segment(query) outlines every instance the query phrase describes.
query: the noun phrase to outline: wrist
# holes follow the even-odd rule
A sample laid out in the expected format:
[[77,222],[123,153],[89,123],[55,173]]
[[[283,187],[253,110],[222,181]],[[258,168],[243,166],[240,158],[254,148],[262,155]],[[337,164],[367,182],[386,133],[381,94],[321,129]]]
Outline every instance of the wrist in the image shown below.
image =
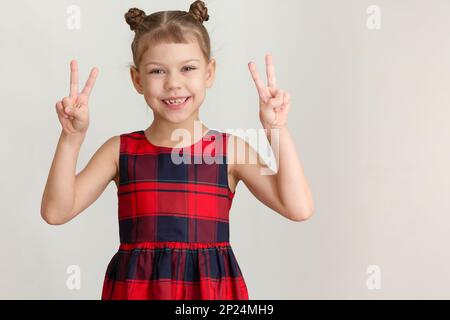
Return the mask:
[[72,147],[80,147],[85,139],[86,133],[76,133],[72,134],[62,131],[60,136],[61,142]]
[[262,124],[263,127],[266,132],[270,132],[272,130],[279,130],[287,128],[287,126],[285,125],[276,125]]

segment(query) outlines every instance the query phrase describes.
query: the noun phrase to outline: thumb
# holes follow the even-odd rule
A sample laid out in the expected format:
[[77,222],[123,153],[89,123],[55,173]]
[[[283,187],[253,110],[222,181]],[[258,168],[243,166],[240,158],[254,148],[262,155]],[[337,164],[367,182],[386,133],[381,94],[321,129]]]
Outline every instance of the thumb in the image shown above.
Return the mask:
[[284,95],[282,90],[278,90],[275,97],[271,99],[272,104],[276,107],[281,106],[282,103],[283,105],[283,95]]
[[270,94],[271,95],[273,96],[277,94],[279,90],[273,87],[268,86],[268,87]]
[[70,106],[66,106],[64,110],[66,113],[72,115],[73,113],[73,111],[74,107]]
[[73,106],[68,106],[65,108],[65,112],[69,115],[75,117],[77,117],[79,113],[79,107],[75,105]]

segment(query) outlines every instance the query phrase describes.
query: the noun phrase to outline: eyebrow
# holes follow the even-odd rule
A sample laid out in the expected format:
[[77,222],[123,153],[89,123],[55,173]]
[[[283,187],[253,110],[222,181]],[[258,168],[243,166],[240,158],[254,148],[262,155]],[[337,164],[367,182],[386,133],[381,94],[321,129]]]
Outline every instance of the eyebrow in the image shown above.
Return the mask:
[[[164,64],[157,62],[149,61],[151,62],[146,63],[145,66],[147,66],[149,64],[164,65]],[[191,59],[184,61],[179,64],[183,64],[191,61],[201,61],[198,59]]]

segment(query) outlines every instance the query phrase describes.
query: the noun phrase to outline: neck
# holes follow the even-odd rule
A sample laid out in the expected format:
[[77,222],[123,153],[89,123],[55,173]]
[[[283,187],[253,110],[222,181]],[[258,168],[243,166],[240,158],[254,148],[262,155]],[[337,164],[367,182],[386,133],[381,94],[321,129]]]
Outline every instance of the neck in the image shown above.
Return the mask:
[[[161,145],[174,145],[178,144],[180,139],[188,145],[189,145],[201,139],[201,137],[205,135],[209,129],[198,119],[198,114],[194,114],[192,118],[187,118],[184,122],[176,123],[170,122],[164,119],[160,118],[156,118],[149,127],[145,130],[148,137],[151,137],[152,141],[156,144]],[[181,134],[175,134],[176,138],[172,139],[172,134],[177,130],[182,130]],[[183,134],[182,138],[179,136]]]

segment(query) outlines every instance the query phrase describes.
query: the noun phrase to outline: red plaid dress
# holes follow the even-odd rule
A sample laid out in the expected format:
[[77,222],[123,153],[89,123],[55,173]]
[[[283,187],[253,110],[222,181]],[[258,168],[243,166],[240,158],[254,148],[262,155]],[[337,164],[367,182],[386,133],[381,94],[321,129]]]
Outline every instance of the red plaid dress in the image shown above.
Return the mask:
[[120,184],[117,192],[120,245],[118,251],[112,258],[108,265],[103,283],[102,300],[115,299],[197,299],[249,299],[246,285],[229,241],[229,212],[234,195],[228,186],[226,153],[228,134],[211,129],[200,140],[188,147],[182,148],[172,148],[153,145],[141,130],[120,135],[120,156],[119,160]]

